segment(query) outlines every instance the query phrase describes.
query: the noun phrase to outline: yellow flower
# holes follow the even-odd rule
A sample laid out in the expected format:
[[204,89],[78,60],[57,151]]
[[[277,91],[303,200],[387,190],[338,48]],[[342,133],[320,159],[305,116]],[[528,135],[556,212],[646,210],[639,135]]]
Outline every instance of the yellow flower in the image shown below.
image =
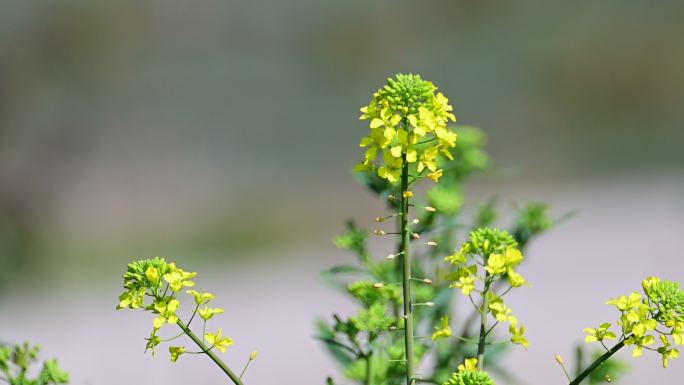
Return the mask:
[[419,157],[419,161],[417,167],[417,172],[422,172],[426,168],[433,172],[437,171],[437,164],[436,164],[438,153],[438,149],[435,147],[429,147],[422,152]]
[[129,307],[133,309],[139,308],[143,306],[143,302],[147,289],[143,287],[144,288],[130,290],[121,294],[119,297],[120,301],[116,309],[121,309]]
[[195,283],[189,280],[198,274],[186,272],[181,269],[176,267],[175,263],[170,263],[169,266],[170,272],[163,275],[164,280],[168,283],[170,288],[175,292],[179,291],[184,287],[191,287],[195,285]]
[[475,277],[471,276],[466,276],[464,277],[460,277],[457,282],[454,283],[450,286],[460,288],[464,295],[469,295],[475,288]]
[[154,328],[157,329],[161,328],[164,324],[169,323],[176,323],[178,320],[176,313],[179,307],[180,303],[179,301],[175,299],[166,298],[160,301],[156,301],[153,306],[154,312],[160,315],[154,319]]
[[222,352],[226,351],[227,347],[234,344],[234,342],[231,338],[222,336],[222,330],[223,329],[219,328],[216,334],[212,333],[206,333],[204,337],[207,342],[208,342],[217,349]]
[[477,358],[467,358],[469,359],[465,359],[464,363],[458,366],[458,371],[473,371],[471,372],[477,371],[477,362],[478,362]]
[[178,359],[186,350],[184,347],[171,346],[170,345],[169,350],[171,357],[172,362],[176,362]]
[[528,284],[524,277],[512,269],[508,269],[508,278],[509,284],[513,287],[519,287]]
[[438,182],[439,178],[443,176],[443,170],[441,169],[438,170],[427,174],[427,177],[435,182]]
[[445,316],[441,318],[441,327],[437,327],[434,329],[436,329],[432,336],[432,340],[436,340],[440,338],[445,338],[450,337],[454,334],[449,324],[449,316]]
[[505,273],[507,269],[506,265],[506,261],[503,255],[499,254],[493,254],[489,256],[485,270],[492,275],[501,274]]
[[529,343],[524,335],[525,331],[525,327],[523,326],[518,327],[514,324],[510,324],[509,329],[511,336],[511,343],[518,344],[522,346],[526,349],[529,347]]
[[187,290],[186,293],[193,296],[196,304],[199,305],[207,303],[215,298],[216,297],[212,294],[204,291],[200,292],[193,290]]
[[224,310],[220,308],[214,308],[204,307],[203,309],[199,309],[198,313],[202,319],[207,320],[211,319],[215,314],[220,314],[224,313]]

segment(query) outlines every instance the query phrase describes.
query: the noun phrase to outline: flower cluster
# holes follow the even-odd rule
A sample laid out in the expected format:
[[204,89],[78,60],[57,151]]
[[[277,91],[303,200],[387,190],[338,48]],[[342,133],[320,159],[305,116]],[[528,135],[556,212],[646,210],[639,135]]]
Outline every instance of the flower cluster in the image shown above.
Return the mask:
[[[678,283],[670,281],[664,281],[656,277],[651,277],[644,280],[642,285],[645,296],[637,292],[609,300],[607,304],[615,306],[620,312],[618,324],[621,330],[620,341],[627,345],[634,346],[632,354],[636,358],[642,355],[644,349],[653,350],[661,354],[663,367],[668,367],[668,360],[679,357],[679,351],[672,345],[684,345],[684,292]],[[612,324],[604,323],[598,329],[590,328],[584,329],[588,334],[586,342],[601,342],[616,339],[616,334],[609,330]],[[656,337],[660,340],[661,346],[654,348],[648,346],[656,343]]]
[[[195,283],[191,279],[195,277],[197,273],[184,271],[173,263],[168,263],[162,258],[156,258],[139,260],[128,264],[127,272],[123,275],[125,292],[120,295],[117,309],[142,309],[156,315],[150,337],[146,338],[146,351],[151,349],[154,356],[156,352],[156,348],[162,341],[157,332],[166,324],[182,324],[177,313],[181,304],[180,295],[185,288],[194,287]],[[215,298],[213,294],[194,290],[188,290],[184,292],[194,298],[195,308],[186,329],[197,314],[205,323],[215,315],[223,313],[224,309],[208,307],[208,303]],[[221,351],[225,351],[226,347],[234,343],[230,338],[222,336],[222,330],[218,329],[218,333],[206,333],[203,338],[213,347]],[[186,352],[186,348],[182,346],[170,346],[169,351],[173,363]]]
[[[524,336],[525,329],[513,314],[511,308],[504,303],[503,298],[510,290],[527,284],[523,276],[516,271],[517,266],[525,259],[515,240],[507,231],[492,228],[481,228],[472,232],[469,239],[453,254],[446,257],[445,261],[457,267],[450,277],[452,282],[451,286],[459,289],[473,301],[472,293],[477,292],[482,296],[483,302],[487,304],[485,311],[489,313],[499,322],[508,322],[512,342],[527,348],[528,342]],[[495,281],[506,281],[509,287],[502,294],[495,294],[492,285]],[[476,285],[481,281],[482,289],[476,291]]]
[[473,359],[466,359],[464,364],[458,366],[458,371],[453,373],[449,379],[442,384],[445,385],[494,385],[493,381],[486,372],[477,370],[477,359],[471,358]]
[[397,74],[395,79],[389,78],[387,84],[375,93],[369,105],[361,108],[361,119],[370,121],[370,135],[361,139],[360,146],[366,148],[364,161],[355,168],[356,172],[376,170],[376,159],[380,156],[382,160],[377,168],[377,175],[393,183],[400,179],[402,168],[405,162],[415,167],[416,174],[421,174],[428,169],[427,177],[436,181],[443,175],[443,170],[438,169],[437,161],[440,154],[450,159],[454,158],[449,150],[454,147],[457,135],[447,127],[448,121],[455,121],[455,117],[446,97],[438,91],[434,84],[424,80],[418,75]]

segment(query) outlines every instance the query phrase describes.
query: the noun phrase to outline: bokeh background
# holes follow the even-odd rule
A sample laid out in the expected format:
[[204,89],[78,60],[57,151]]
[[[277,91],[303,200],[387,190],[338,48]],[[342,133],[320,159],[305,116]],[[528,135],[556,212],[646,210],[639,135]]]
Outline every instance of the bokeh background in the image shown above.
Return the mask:
[[[381,205],[354,180],[350,167],[362,156],[357,142],[367,129],[358,119],[358,110],[387,77],[397,72],[415,72],[434,82],[451,98],[461,122],[482,127],[489,137],[488,148],[498,167],[470,183],[467,200],[471,207],[497,195],[504,209],[529,201],[549,201],[556,216],[575,210],[578,214],[535,242],[523,272],[534,287],[511,298],[512,305],[529,329],[530,350],[515,349],[506,363],[530,384],[564,383],[553,357],[557,352],[570,358],[573,344],[583,339],[582,329],[616,317],[604,300],[639,288],[641,279],[652,274],[682,281],[684,232],[684,3],[678,0],[642,1],[360,1],[265,0],[210,2],[160,1],[61,1],[9,0],[0,4],[0,341],[42,343],[45,357],[56,356],[78,385],[224,383],[223,375],[206,360],[189,356],[172,365],[163,353],[155,359],[142,353],[151,322],[148,315],[114,311],[126,262],[135,258],[160,254],[199,274],[198,285],[216,293],[227,313],[218,321],[238,343],[224,356],[230,364],[240,367],[253,348],[262,352],[245,379],[254,384],[319,384],[336,369],[313,337],[315,318],[352,310],[352,305],[322,283],[320,270],[351,259],[329,242],[349,216],[368,227]],[[660,368],[658,355],[645,354],[622,384],[675,383],[684,376],[684,362],[675,361],[667,371]]]

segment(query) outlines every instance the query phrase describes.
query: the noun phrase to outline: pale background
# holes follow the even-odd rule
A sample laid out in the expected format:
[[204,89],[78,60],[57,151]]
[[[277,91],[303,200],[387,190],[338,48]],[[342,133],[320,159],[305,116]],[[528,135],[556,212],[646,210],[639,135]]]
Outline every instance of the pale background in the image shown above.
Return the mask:
[[[369,227],[380,205],[354,181],[349,169],[362,155],[356,144],[367,128],[357,120],[358,110],[387,77],[396,72],[416,72],[435,82],[450,98],[461,122],[481,126],[490,137],[488,148],[499,168],[495,175],[478,177],[469,187],[468,201],[471,207],[495,194],[507,213],[513,205],[532,200],[550,201],[556,216],[576,209],[579,214],[533,243],[524,273],[533,286],[511,297],[511,304],[529,330],[530,350],[515,349],[506,364],[532,385],[563,384],[563,376],[552,357],[558,352],[570,360],[573,345],[583,338],[582,328],[616,318],[604,300],[639,288],[642,279],[651,274],[682,281],[684,238],[684,108],[684,22],[684,4],[680,1],[420,1],[236,1],[199,3],[178,1],[9,1],[0,5],[0,341],[17,342],[27,339],[43,344],[45,357],[57,356],[77,385],[225,383],[223,375],[207,360],[191,356],[171,365],[164,350],[155,360],[141,352],[152,321],[146,314],[114,311],[126,262],[138,257],[165,256],[198,273],[197,284],[215,293],[227,312],[212,325],[221,326],[238,342],[223,357],[238,368],[253,348],[262,352],[245,379],[250,384],[319,384],[337,370],[312,337],[315,318],[353,310],[352,304],[322,284],[320,270],[352,259],[329,242],[349,216]],[[684,360],[674,361],[668,370],[660,368],[659,355],[645,354],[622,384],[675,383],[684,376]],[[380,242],[372,244],[378,258],[386,254]]]

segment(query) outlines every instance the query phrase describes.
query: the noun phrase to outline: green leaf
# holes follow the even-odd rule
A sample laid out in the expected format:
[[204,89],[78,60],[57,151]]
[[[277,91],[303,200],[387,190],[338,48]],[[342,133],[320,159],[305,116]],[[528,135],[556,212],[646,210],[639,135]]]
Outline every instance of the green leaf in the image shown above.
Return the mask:
[[454,214],[462,209],[464,198],[463,193],[459,185],[452,183],[448,184],[442,183],[444,184],[438,184],[428,190],[428,196],[430,203],[430,205],[437,209],[437,212],[447,214]]
[[375,303],[368,309],[361,309],[357,317],[352,317],[352,321],[356,328],[360,330],[375,333],[388,330],[396,321],[395,318],[387,314],[387,306],[383,303]]

